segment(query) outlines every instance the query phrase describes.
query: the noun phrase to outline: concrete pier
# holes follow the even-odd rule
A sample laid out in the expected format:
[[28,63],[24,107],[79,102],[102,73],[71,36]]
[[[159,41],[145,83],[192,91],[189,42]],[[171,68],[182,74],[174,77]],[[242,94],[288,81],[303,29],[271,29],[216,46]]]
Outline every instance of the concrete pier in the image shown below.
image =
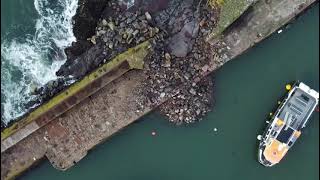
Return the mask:
[[33,111],[12,126],[4,130],[1,135],[1,152],[3,152],[17,143],[29,135],[42,127],[51,121],[76,105],[108,84],[127,72],[132,69],[143,69],[144,59],[150,49],[150,43],[147,41],[119,55],[112,60],[88,75],[78,82],[74,84],[67,89],[51,99],[51,100]]

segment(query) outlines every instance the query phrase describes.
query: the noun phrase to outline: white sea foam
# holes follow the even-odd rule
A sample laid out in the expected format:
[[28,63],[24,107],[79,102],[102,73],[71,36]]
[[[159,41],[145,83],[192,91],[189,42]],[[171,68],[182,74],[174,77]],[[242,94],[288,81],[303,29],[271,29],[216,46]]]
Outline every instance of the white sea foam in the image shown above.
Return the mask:
[[76,12],[78,0],[58,0],[54,1],[46,0],[34,0],[34,6],[39,15],[35,25],[36,30],[34,35],[30,35],[25,39],[4,39],[1,43],[1,96],[2,120],[6,123],[24,114],[28,110],[23,106],[27,102],[37,97],[35,97],[29,94],[34,86],[43,85],[49,81],[57,78],[55,73],[66,60],[66,56],[63,50],[68,46],[71,45],[71,42],[76,40],[72,31],[72,18]]

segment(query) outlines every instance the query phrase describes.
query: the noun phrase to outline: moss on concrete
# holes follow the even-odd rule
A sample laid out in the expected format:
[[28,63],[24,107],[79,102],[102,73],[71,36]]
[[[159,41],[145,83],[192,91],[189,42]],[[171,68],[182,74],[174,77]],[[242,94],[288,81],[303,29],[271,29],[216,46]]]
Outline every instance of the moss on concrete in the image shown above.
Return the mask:
[[147,42],[142,43],[135,47],[128,49],[125,53],[120,54],[110,61],[98,68],[78,82],[75,83],[68,88],[51,99],[46,103],[42,105],[30,113],[24,118],[16,122],[12,125],[1,132],[1,140],[5,139],[17,131],[21,128],[30,123],[45,113],[50,109],[61,103],[69,97],[72,96],[88,85],[95,80],[99,78],[108,72],[115,68],[123,62],[127,60],[130,66],[130,69],[143,69],[144,59],[148,53],[151,46],[150,45],[149,41],[145,41]]
[[254,0],[210,0],[208,1],[211,6],[216,9],[220,9],[220,12],[217,26],[216,26],[212,32],[208,37],[208,39],[211,39],[217,37],[243,13],[244,13],[246,9],[256,1]]
[[213,7],[218,6],[222,6],[222,4],[223,4],[225,0],[208,0],[208,4]]

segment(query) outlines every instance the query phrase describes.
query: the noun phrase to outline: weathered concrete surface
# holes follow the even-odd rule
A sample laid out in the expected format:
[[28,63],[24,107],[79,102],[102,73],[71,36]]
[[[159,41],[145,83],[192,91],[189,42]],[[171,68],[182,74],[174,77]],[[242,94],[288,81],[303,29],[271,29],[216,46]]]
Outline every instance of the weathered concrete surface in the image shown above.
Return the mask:
[[122,75],[131,69],[142,69],[144,62],[143,60],[147,55],[151,49],[151,44],[147,41],[119,55],[109,62],[100,67],[96,70],[85,77],[81,81],[74,84],[70,87],[53,98],[48,102],[44,104],[13,125],[13,126],[6,129],[1,133],[1,152],[3,152],[17,143],[29,135],[48,123],[52,120],[68,110],[89,96],[93,94],[106,85]]
[[23,171],[29,167],[35,162],[45,156],[49,159],[53,166],[59,169],[66,169],[70,167],[76,162],[86,155],[86,152],[103,140],[134,121],[152,108],[147,108],[142,112],[137,112],[136,97],[133,90],[144,80],[144,72],[131,71],[108,85],[102,89],[96,94],[85,100],[66,113],[21,141],[1,154],[1,175],[2,179],[9,179]]
[[[6,179],[10,178],[29,167],[37,160],[46,156],[54,166],[59,169],[67,169],[86,155],[87,151],[103,140],[134,121],[151,110],[153,107],[144,107],[142,110],[137,104],[136,99],[141,98],[136,93],[145,76],[142,71],[132,71],[110,84],[88,99],[75,106],[75,107],[30,136],[27,137],[8,150],[2,153],[1,165],[1,178]],[[203,77],[263,39],[283,25],[314,2],[314,0],[285,0],[281,1],[272,1],[268,4],[264,1],[260,1],[232,27],[224,33],[224,37],[219,40],[211,41],[209,43],[221,45],[221,49],[220,56],[208,64],[208,71],[200,75]],[[162,98],[160,102],[164,102],[168,99]]]
[[281,0],[283,1],[275,0],[261,0],[256,3],[256,5],[249,9],[242,17],[238,19],[234,26],[230,26],[225,33],[224,37],[222,40],[228,47],[226,53],[228,56],[225,60],[230,60],[241,53],[267,37],[272,33],[287,23],[310,5],[317,0]]

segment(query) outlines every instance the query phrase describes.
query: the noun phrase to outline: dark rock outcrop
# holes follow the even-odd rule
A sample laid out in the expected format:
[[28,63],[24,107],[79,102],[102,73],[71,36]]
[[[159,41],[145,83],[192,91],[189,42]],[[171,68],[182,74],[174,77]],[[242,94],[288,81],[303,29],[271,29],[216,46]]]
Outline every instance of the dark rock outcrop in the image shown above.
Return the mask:
[[74,23],[73,31],[75,36],[78,40],[85,40],[95,34],[95,30],[96,26],[101,14],[105,8],[109,0],[79,0],[78,4],[78,8],[75,16],[73,17]]
[[65,52],[67,56],[67,61],[71,61],[75,59],[88,50],[92,45],[92,44],[87,41],[87,37],[88,38],[95,34],[95,30],[98,21],[109,0],[79,0],[76,14],[73,18],[73,33],[77,40],[76,42],[73,42],[71,46],[65,49]]
[[[133,47],[155,36],[160,31],[157,27],[153,27],[151,22],[152,18],[150,14],[146,14],[139,10],[132,12],[126,10],[126,8],[123,8],[121,3],[116,3],[112,2],[107,4],[100,19],[97,24],[94,34],[84,42],[79,41],[84,44],[83,45],[76,43],[66,51],[70,59],[56,72],[57,75],[66,77],[70,75],[77,79],[82,77],[103,63],[113,58],[117,55],[125,51],[129,48]],[[86,44],[90,42],[90,46]],[[86,50],[88,46],[90,48]],[[81,52],[87,50],[83,53]]]
[[67,55],[67,60],[68,62],[72,61],[81,55],[89,49],[92,45],[89,41],[85,40],[78,40],[75,42],[73,42],[71,46],[65,49],[66,57]]
[[103,53],[103,45],[99,44],[97,44],[75,59],[71,62],[67,62],[63,65],[61,67],[56,73],[59,76],[63,76],[67,77],[67,76],[71,75],[76,79],[78,79],[84,75],[92,69],[96,67],[103,62],[105,56]]

